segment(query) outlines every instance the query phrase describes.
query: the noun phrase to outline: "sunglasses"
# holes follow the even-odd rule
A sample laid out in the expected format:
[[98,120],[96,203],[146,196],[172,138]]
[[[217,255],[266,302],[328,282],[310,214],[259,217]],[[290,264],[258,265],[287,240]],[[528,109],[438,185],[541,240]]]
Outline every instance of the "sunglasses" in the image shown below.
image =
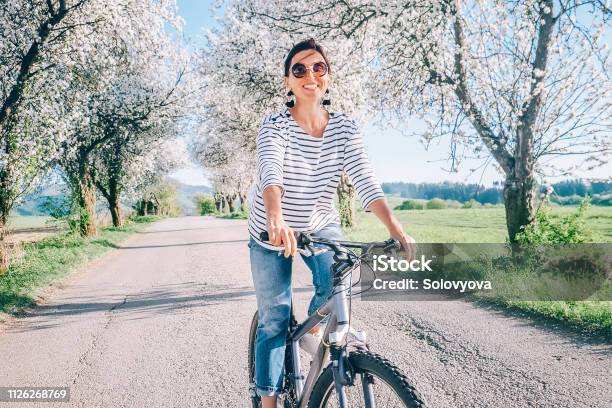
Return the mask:
[[303,63],[298,63],[294,64],[291,68],[291,72],[294,77],[298,78],[302,78],[306,75],[308,70],[312,70],[314,76],[321,77],[327,74],[328,70],[328,66],[323,62],[317,62],[310,68],[306,67]]

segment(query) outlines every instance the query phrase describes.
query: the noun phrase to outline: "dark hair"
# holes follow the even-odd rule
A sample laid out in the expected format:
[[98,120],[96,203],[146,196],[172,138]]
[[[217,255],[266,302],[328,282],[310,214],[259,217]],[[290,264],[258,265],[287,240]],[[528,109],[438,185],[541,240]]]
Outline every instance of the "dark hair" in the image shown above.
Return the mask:
[[288,77],[291,66],[291,62],[293,57],[298,53],[302,51],[311,49],[316,51],[320,53],[328,67],[328,72],[331,73],[331,67],[328,60],[327,55],[325,51],[322,46],[317,43],[313,38],[311,38],[295,44],[289,52],[285,60],[284,65],[284,73],[285,77]]

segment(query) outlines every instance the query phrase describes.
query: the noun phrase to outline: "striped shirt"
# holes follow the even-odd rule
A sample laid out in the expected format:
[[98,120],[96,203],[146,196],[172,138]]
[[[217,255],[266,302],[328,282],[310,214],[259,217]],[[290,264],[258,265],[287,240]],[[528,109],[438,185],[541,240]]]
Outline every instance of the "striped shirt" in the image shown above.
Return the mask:
[[259,244],[270,249],[279,248],[261,242],[259,238],[260,232],[267,231],[267,220],[262,193],[266,187],[274,185],[281,187],[281,206],[283,218],[287,225],[295,230],[309,233],[318,231],[331,223],[340,223],[339,216],[333,204],[333,197],[344,169],[352,183],[364,209],[374,201],[383,198],[384,194],[373,172],[363,144],[361,135],[355,121],[342,114],[330,113],[329,120],[322,137],[315,137],[304,132],[291,115],[286,107],[283,112],[270,115],[264,118],[260,128],[257,140],[257,175],[254,191],[251,200],[248,226],[250,235]]

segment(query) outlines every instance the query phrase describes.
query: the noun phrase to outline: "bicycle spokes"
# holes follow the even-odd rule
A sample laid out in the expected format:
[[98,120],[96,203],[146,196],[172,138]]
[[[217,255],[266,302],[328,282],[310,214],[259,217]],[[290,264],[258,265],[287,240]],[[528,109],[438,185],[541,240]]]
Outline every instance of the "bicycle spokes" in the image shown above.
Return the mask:
[[[403,407],[405,406],[401,399],[395,393],[392,388],[383,381],[374,379],[372,375],[368,373],[357,373],[353,385],[343,387],[345,396],[345,408],[361,408],[365,407],[388,408]],[[339,408],[338,395],[334,386],[330,389],[324,405],[321,407],[330,408]]]

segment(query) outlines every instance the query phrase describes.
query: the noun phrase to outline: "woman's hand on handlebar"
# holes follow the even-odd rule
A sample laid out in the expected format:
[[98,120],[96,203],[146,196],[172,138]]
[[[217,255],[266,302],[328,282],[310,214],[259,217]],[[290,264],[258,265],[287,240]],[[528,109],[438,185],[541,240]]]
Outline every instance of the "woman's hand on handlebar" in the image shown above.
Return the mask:
[[284,254],[285,257],[291,256],[295,256],[297,251],[297,241],[293,229],[286,224],[282,217],[273,217],[268,219],[267,226],[269,237],[269,242],[275,246],[284,246],[285,249]]
[[385,225],[389,232],[391,237],[399,241],[405,251],[407,260],[412,261],[416,255],[416,241],[404,232],[402,226],[394,216],[385,197],[380,199],[377,199],[370,203],[368,209],[374,213]]
[[400,224],[398,223],[397,227],[393,228],[389,230],[391,237],[399,241],[406,255],[406,260],[410,261],[414,259],[416,255],[416,242],[414,238],[404,232]]
[[391,238],[398,240],[402,247],[406,253],[406,259],[412,261],[416,255],[416,247],[414,238],[404,232],[404,230],[398,220],[393,215],[386,198],[381,198],[383,199],[374,200],[367,208],[375,214],[385,225],[389,231]]

